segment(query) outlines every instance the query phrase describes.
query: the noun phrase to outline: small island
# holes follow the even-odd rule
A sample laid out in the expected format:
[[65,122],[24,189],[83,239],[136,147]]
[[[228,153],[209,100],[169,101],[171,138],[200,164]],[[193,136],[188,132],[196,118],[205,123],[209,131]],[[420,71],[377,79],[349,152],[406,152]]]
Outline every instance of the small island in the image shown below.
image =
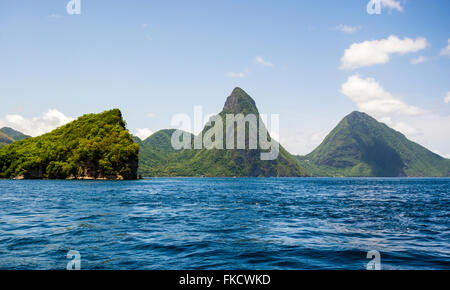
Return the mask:
[[85,179],[108,180],[126,180],[137,179],[139,145],[134,142],[131,134],[127,131],[125,122],[119,109],[114,109],[98,114],[87,114],[78,119],[39,137],[29,138],[14,142],[0,149],[0,178],[29,179]]

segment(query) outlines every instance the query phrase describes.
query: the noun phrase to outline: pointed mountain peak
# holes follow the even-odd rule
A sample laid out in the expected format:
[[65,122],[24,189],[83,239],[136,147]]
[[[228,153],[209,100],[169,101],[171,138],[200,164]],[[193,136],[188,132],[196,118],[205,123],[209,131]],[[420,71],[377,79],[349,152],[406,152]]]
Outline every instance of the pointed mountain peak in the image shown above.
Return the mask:
[[248,95],[245,91],[238,87],[235,87],[230,96],[226,100],[222,113],[229,113],[236,114],[240,113],[247,114],[259,114],[255,101]]
[[235,87],[232,92],[231,95],[245,95],[249,96],[248,95],[243,89],[239,87]]
[[362,120],[367,119],[365,120],[371,119],[369,120],[374,120],[371,116],[363,112],[355,111],[352,112],[344,118],[353,121]]
[[349,114],[347,115],[350,116],[356,116],[360,117],[365,116],[370,116],[366,114],[366,113],[358,111],[354,111]]
[[346,116],[327,136],[324,140],[314,151],[307,155],[308,160],[318,167],[312,170],[314,174],[322,174],[334,176],[369,176],[386,177],[409,176],[413,177],[438,176],[448,176],[450,172],[450,163],[422,146],[409,140],[401,133],[396,131],[365,113],[355,111]]
[[369,115],[363,112],[355,111],[353,111],[353,112],[344,117],[337,127],[348,126],[352,127],[357,126],[378,126],[379,122],[375,119]]

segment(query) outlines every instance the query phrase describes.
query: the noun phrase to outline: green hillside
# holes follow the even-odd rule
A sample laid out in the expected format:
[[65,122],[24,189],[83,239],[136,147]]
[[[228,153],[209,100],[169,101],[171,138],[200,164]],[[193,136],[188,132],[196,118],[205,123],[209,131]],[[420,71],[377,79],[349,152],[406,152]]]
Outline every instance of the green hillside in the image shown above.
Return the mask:
[[33,178],[54,179],[137,179],[138,154],[139,146],[133,142],[132,137],[126,129],[121,113],[118,108],[98,114],[91,114],[85,115],[72,122],[41,136],[17,141],[5,147],[0,150],[0,178],[22,178],[29,179]]
[[7,134],[0,130],[0,148],[1,148],[12,143],[13,141],[14,143],[14,140],[10,138]]
[[184,156],[181,154],[181,150],[175,150],[171,145],[171,137],[175,129],[164,129],[166,130],[161,130],[154,133],[146,139],[142,141],[138,139],[138,143],[140,147],[139,160],[139,174],[145,176],[181,176],[177,173],[179,170],[177,166],[179,158],[183,161]]
[[[207,176],[230,177],[234,176],[241,177],[276,176],[307,176],[306,172],[297,162],[294,157],[287,152],[281,145],[279,155],[275,160],[261,160],[261,153],[267,151],[262,149],[240,149],[225,150],[213,149],[185,149],[177,151],[173,149],[170,142],[172,134],[175,130],[161,130],[140,143],[141,147],[140,152],[140,174],[147,176]],[[241,113],[245,115],[252,113],[259,117],[259,112],[253,99],[240,88],[235,88],[232,93],[227,99],[223,109],[219,115],[225,120],[225,114],[236,114]],[[248,133],[245,140],[246,148],[248,148],[249,138]],[[206,126],[202,132],[203,136],[211,127]],[[258,124],[258,126],[264,126],[264,124]],[[224,127],[224,138],[226,136]],[[196,138],[191,135],[191,139]]]
[[171,142],[171,138],[172,134],[177,130],[174,129],[163,129],[165,130],[160,130],[156,132],[143,141],[142,142],[143,145],[149,146],[151,147],[160,149],[162,151],[175,152],[176,150],[172,147]]
[[449,176],[450,172],[450,160],[444,158],[409,140],[402,134],[377,121],[365,113],[353,112],[347,116],[337,125],[314,151],[305,156],[297,156],[299,163],[316,176],[366,176],[389,177],[406,176],[410,177]]

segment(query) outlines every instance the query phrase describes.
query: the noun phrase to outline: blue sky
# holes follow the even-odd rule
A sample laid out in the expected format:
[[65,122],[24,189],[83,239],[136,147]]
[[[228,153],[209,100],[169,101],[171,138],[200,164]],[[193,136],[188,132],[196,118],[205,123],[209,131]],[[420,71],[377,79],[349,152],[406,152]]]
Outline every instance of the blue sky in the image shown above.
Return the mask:
[[[0,2],[0,125],[8,125],[34,135],[44,132],[85,113],[98,112],[116,107],[121,109],[131,132],[168,128],[173,115],[179,113],[193,114],[193,105],[201,105],[205,114],[219,112],[233,88],[239,86],[254,97],[261,113],[280,114],[280,141],[293,153],[308,154],[344,116],[354,110],[363,110],[405,134],[410,138],[443,155],[450,156],[450,101],[446,103],[445,98],[450,95],[450,47],[446,50],[450,36],[450,1],[400,0],[383,0],[381,15],[369,15],[366,10],[368,0],[328,1],[265,1],[259,0],[185,1],[127,1],[81,0],[81,15],[66,14],[67,0],[26,1],[16,0]],[[383,110],[391,105],[393,110]]]

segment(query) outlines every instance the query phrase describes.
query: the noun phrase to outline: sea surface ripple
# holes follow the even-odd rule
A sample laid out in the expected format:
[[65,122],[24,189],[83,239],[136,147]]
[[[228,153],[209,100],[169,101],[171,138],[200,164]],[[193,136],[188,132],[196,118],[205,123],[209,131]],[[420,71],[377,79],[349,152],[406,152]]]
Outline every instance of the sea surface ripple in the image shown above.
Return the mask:
[[66,255],[71,249],[81,252],[81,269],[365,269],[369,261],[366,257],[368,250],[380,251],[382,269],[450,269],[450,178],[416,179],[404,178],[155,178],[135,181],[88,181],[0,180],[0,269],[65,269],[68,262]]

